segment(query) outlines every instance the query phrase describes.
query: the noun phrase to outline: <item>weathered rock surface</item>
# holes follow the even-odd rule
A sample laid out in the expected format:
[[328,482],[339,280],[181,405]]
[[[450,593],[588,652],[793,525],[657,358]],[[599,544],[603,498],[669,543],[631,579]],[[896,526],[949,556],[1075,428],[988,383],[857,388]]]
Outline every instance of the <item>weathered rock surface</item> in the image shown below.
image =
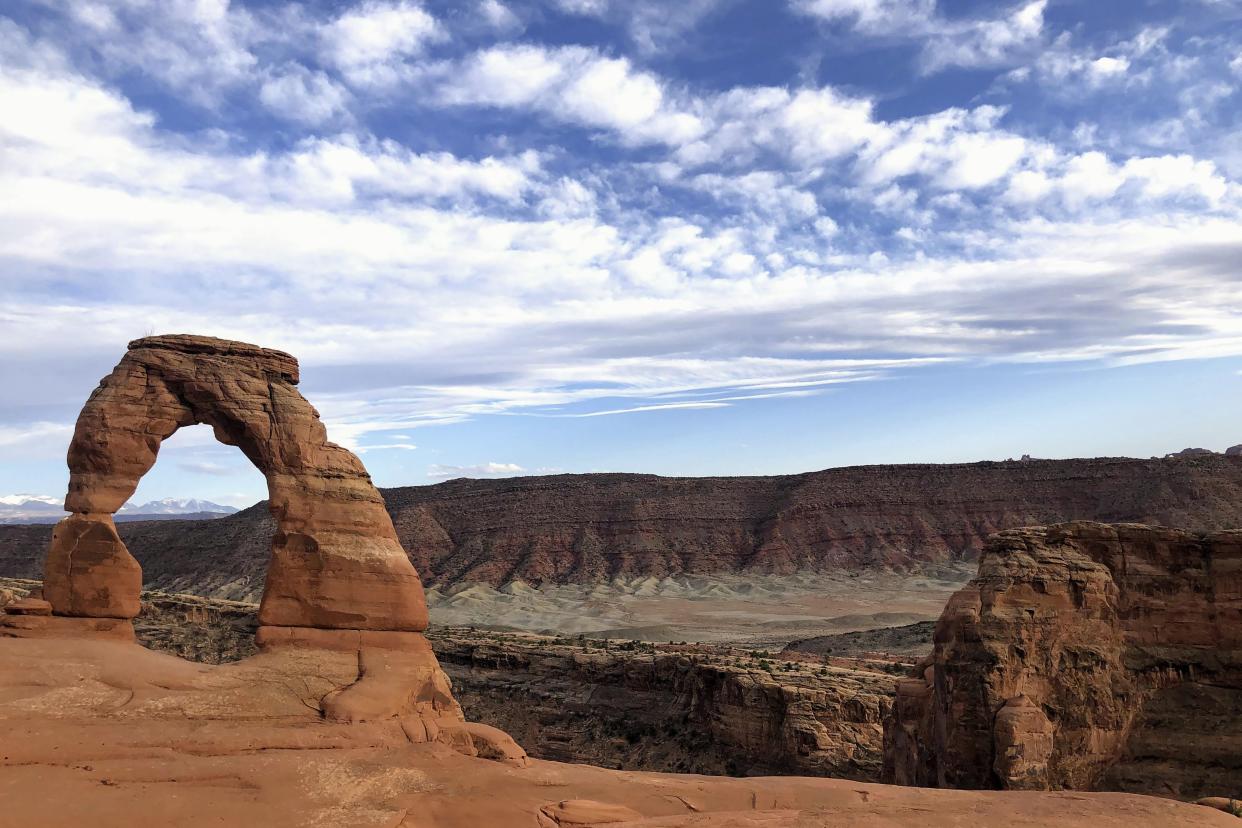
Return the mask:
[[112,516],[132,496],[141,477],[153,466],[161,443],[181,427],[206,422],[222,442],[238,447],[266,476],[275,525],[255,641],[263,652],[244,660],[241,672],[280,660],[308,668],[305,687],[321,679],[310,653],[351,666],[351,680],[315,697],[315,709],[330,721],[353,723],[401,719],[409,740],[445,741],[472,755],[482,747],[510,764],[521,760],[521,750],[501,733],[468,727],[424,635],[428,615],[421,582],[363,465],[353,453],[329,441],[317,412],[296,389],[298,365],[290,355],[243,343],[176,334],[137,340],[82,407],[68,453],[70,480],[64,508],[72,514],[55,526],[45,564],[41,595],[52,613],[34,612],[33,598],[7,606],[0,620],[0,638],[89,638],[134,642],[133,618],[140,612],[141,570],[116,531]]
[[980,559],[978,576],[949,602],[936,627],[934,650],[915,676],[898,683],[896,700],[885,726],[885,777],[900,784],[966,788],[1125,790],[1188,798],[1231,792],[1242,775],[1242,531],[1203,534],[1139,525],[1077,523],[1002,532],[993,538]]
[[93,393],[80,413],[68,454],[70,481],[64,508],[74,514],[57,525],[45,566],[45,595],[59,615],[131,618],[138,612],[139,571],[116,532],[110,517],[131,497],[139,481],[155,462],[160,444],[182,426],[209,423],[220,441],[238,447],[268,479],[270,511],[276,520],[260,617],[262,623],[275,626],[346,629],[423,630],[427,620],[421,584],[398,540],[382,500],[357,456],[330,442],[316,410],[297,392],[298,365],[289,354],[240,343],[196,336],[174,335],[136,339],[115,369]]
[[471,717],[496,724],[514,735],[535,757],[628,769],[739,775],[794,774],[878,781],[882,754],[882,722],[892,694],[892,676],[884,671],[793,662],[772,664],[741,651],[693,646],[654,647],[620,642],[562,641],[542,636],[475,633],[455,629],[436,632],[432,639],[438,658],[454,682],[455,694]]
[[[600,582],[617,576],[698,573],[837,571],[843,568],[912,567],[924,562],[974,558],[992,532],[1077,519],[1150,523],[1205,531],[1242,526],[1242,457],[1209,456],[1181,459],[1042,460],[944,465],[867,466],[775,477],[668,478],[628,474],[563,475],[495,480],[455,480],[436,485],[383,490],[399,538],[427,583],[487,582],[496,587],[518,578],[528,582]],[[117,524],[121,536],[143,567],[148,588],[256,601],[261,593],[274,523],[263,504],[218,520]],[[37,578],[50,533],[46,527],[0,526],[0,575]]]
[[[130,644],[63,638],[36,640],[0,638],[0,822],[13,826],[127,828],[227,825],[374,828],[478,828],[485,826],[597,826],[647,828],[816,828],[830,824],[857,828],[935,828],[941,826],[1104,828],[1223,828],[1237,824],[1236,818],[1213,808],[1135,795],[1026,792],[928,791],[842,780],[787,777],[736,779],[627,772],[533,760],[525,768],[459,753],[448,740],[428,741],[425,720],[396,717],[353,725],[320,719],[319,700],[355,681],[355,653],[282,647],[226,666],[194,664]],[[503,756],[506,746],[489,743],[477,728],[468,732],[479,754]]]
[[[514,735],[533,757],[623,769],[741,775],[773,773],[832,776],[876,782],[880,776],[882,719],[892,696],[891,664],[838,660],[832,665],[769,658],[729,647],[649,644],[489,632],[459,628],[432,628],[429,641],[467,716]],[[134,622],[138,642],[204,664],[235,662],[255,655],[256,605],[187,595],[144,592],[141,613]],[[38,582],[0,579],[0,594],[15,598],[38,588]]]

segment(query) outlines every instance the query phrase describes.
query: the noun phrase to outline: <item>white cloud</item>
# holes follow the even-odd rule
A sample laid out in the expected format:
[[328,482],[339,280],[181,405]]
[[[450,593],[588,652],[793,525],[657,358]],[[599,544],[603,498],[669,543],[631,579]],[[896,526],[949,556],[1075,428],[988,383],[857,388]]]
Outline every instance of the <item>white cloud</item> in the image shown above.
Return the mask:
[[1019,7],[1006,16],[995,19],[945,23],[938,28],[927,41],[923,53],[923,63],[925,71],[933,72],[948,67],[980,67],[1004,65],[1016,55],[1037,45],[1043,30],[1043,14],[1048,0],[1035,0]]
[[481,0],[478,7],[480,15],[490,28],[502,31],[508,31],[521,28],[522,23],[515,13],[507,6],[499,0]]
[[669,107],[661,81],[655,75],[635,69],[628,59],[604,57],[593,50],[582,47],[549,48],[525,45],[504,45],[476,53],[459,64],[444,65],[439,72],[437,95],[446,104],[534,108],[572,123],[613,130],[628,143],[661,142],[675,144],[690,139],[703,128],[695,116]]
[[595,17],[603,16],[609,9],[610,4],[609,0],[554,0],[556,6],[567,13]]
[[1043,15],[1047,0],[1034,0],[1013,8],[996,18],[951,18],[939,13],[935,0],[791,0],[791,7],[797,12],[831,22],[848,22],[856,32],[871,36],[915,40],[922,43],[921,65],[924,72],[934,72],[950,67],[978,67],[1003,65],[1039,44],[1043,30]]
[[285,67],[265,80],[260,89],[259,98],[268,109],[280,116],[312,126],[323,124],[345,111],[349,93],[322,72],[313,72],[296,64]]
[[333,139],[308,139],[283,156],[272,158],[264,165],[271,178],[275,192],[287,193],[302,203],[351,202],[365,195],[453,198],[474,194],[516,202],[533,184],[532,178],[539,174],[539,156],[531,150],[517,157],[499,158],[488,157],[478,161],[459,159],[448,152],[416,154],[391,141],[362,140],[344,134]]
[[[518,131],[479,140],[492,154],[471,159],[351,132],[294,138],[284,150],[240,150],[226,135],[171,133],[105,83],[73,73],[56,54],[33,46],[27,59],[0,72],[0,247],[9,295],[0,311],[0,359],[10,365],[30,356],[76,366],[85,354],[116,353],[143,330],[189,330],[264,343],[294,352],[334,438],[365,451],[407,445],[390,432],[496,414],[564,415],[707,408],[879,378],[949,360],[1165,359],[1189,354],[1242,353],[1236,274],[1238,188],[1214,164],[1188,152],[1147,156],[1063,147],[1007,129],[1003,108],[984,106],[881,121],[871,100],[828,87],[745,87],[697,93],[626,60],[579,47],[503,46],[410,70],[408,92],[426,92],[419,104],[507,108],[588,128],[610,145],[606,154],[525,151]],[[45,436],[62,455],[68,424],[13,426],[12,446]],[[421,52],[395,50],[389,66]],[[61,300],[49,302],[49,273]]]
[[935,11],[935,0],[792,0],[791,5],[798,12],[830,21],[839,20],[851,21],[857,30],[871,34],[909,34],[911,30],[922,31],[929,26]]
[[1178,198],[1196,199],[1214,206],[1228,195],[1229,184],[1212,162],[1196,159],[1188,155],[1136,157],[1118,165],[1100,151],[1090,151],[1059,160],[1043,169],[1023,170],[1010,179],[1006,198],[1017,203],[1031,203],[1055,196],[1072,208],[1077,209],[1112,198],[1129,185],[1135,190],[1137,198],[1147,200]]
[[501,477],[518,475],[526,473],[526,469],[517,464],[489,462],[484,464],[466,466],[435,464],[429,465],[427,475],[428,477],[445,479],[449,478],[466,477],[476,478],[485,477]]
[[255,41],[263,37],[256,20],[246,9],[231,5],[227,0],[168,0],[164,2],[114,3],[106,6],[91,4],[74,16],[83,26],[83,33],[107,63],[115,67],[139,71],[198,103],[214,107],[224,91],[253,81],[259,61],[252,49]]
[[352,82],[363,85],[391,82],[395,75],[394,66],[407,57],[420,54],[428,44],[444,38],[445,34],[436,19],[415,2],[380,2],[369,0],[348,11],[322,29],[326,57]]
[[1145,29],[1130,40],[1120,42],[1108,48],[1104,54],[1075,47],[1071,34],[1065,31],[1039,52],[1029,64],[1008,73],[1002,78],[1009,83],[1037,82],[1049,95],[1064,99],[1073,99],[1096,90],[1127,85],[1142,86],[1151,80],[1150,72],[1135,72],[1132,65],[1153,51],[1167,37],[1167,29]]

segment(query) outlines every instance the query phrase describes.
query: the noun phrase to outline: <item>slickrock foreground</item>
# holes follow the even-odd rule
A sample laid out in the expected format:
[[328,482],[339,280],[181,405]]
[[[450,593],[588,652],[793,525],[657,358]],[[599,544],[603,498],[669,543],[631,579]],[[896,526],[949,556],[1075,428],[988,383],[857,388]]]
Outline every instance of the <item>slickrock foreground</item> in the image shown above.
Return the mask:
[[981,557],[978,577],[951,599],[936,627],[934,653],[918,667],[919,676],[899,682],[897,697],[886,726],[886,779],[904,784],[966,788],[1130,790],[1184,798],[1235,794],[1242,775],[1242,530],[1202,534],[1138,525],[1107,525],[1083,522],[999,533]]
[[1218,810],[1156,798],[1117,794],[921,790],[840,780],[779,777],[741,779],[624,772],[530,759],[527,767],[463,755],[447,743],[413,742],[400,717],[350,724],[324,719],[319,710],[323,697],[356,680],[356,656],[285,648],[224,666],[197,665],[129,643],[85,640],[0,638],[0,811],[6,824],[47,828],[235,825],[448,828],[607,826],[611,828],[729,827],[734,828],[905,828],[1003,826],[1082,828],[1236,828],[1237,819]]

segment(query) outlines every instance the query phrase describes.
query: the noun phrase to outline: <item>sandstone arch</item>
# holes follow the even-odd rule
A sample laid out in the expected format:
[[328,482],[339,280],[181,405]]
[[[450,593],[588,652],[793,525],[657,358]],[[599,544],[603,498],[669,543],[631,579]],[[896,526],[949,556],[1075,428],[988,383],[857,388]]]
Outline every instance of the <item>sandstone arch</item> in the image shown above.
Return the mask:
[[260,610],[261,640],[287,637],[299,628],[379,631],[422,631],[428,617],[420,580],[398,540],[390,518],[362,463],[352,452],[330,442],[317,412],[298,391],[298,362],[288,354],[243,343],[198,336],[172,335],[135,339],[111,374],[103,379],[81,410],[68,454],[70,481],[64,508],[73,514],[56,527],[45,565],[44,596],[57,616],[129,619],[138,614],[141,571],[115,531],[112,515],[131,497],[141,477],[154,465],[161,442],[184,426],[206,422],[222,442],[237,446],[267,478],[270,508],[278,524]]

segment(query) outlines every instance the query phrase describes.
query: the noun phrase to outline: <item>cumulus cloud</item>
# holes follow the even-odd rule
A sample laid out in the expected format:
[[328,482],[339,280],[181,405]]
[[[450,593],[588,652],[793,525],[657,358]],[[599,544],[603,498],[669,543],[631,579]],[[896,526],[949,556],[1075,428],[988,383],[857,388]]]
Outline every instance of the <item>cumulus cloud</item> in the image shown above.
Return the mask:
[[445,35],[436,19],[418,4],[404,1],[395,3],[369,0],[344,13],[321,29],[326,58],[354,83],[373,84],[391,81],[395,74],[394,66],[407,57],[421,53],[429,43],[442,39]]
[[982,67],[1004,65],[1015,57],[1039,44],[1043,26],[1043,15],[1048,0],[1034,0],[1013,10],[1005,16],[993,19],[946,22],[934,27],[924,48],[923,63],[925,71],[935,71],[948,67]]
[[281,116],[312,126],[323,124],[345,111],[348,95],[345,89],[322,72],[313,72],[295,63],[275,72],[262,83],[258,97],[268,109]]
[[857,33],[887,38],[916,40],[922,45],[921,69],[929,73],[952,67],[983,67],[1003,65],[1030,51],[1040,42],[1043,31],[1043,15],[1048,0],[1034,0],[1008,10],[1003,15],[987,18],[951,18],[940,13],[934,0],[792,0],[792,8],[803,14],[827,21],[848,23]]
[[517,15],[506,5],[498,0],[482,0],[478,7],[479,14],[489,27],[501,31],[510,31],[521,28],[522,24]]
[[695,115],[669,107],[662,82],[650,73],[636,69],[627,58],[610,58],[584,47],[551,48],[527,45],[504,45],[477,52],[458,64],[442,66],[436,93],[445,104],[529,108],[542,111],[569,122],[613,130],[626,142],[634,143],[650,142],[679,143],[697,134],[701,127]]
[[[115,354],[142,332],[188,330],[267,344],[294,352],[334,438],[361,451],[409,451],[403,431],[490,416],[612,416],[757,405],[771,396],[814,393],[955,361],[1143,361],[1242,352],[1236,262],[1241,258],[1238,185],[1225,168],[1193,147],[1139,151],[1033,129],[1001,105],[970,103],[897,118],[867,92],[808,80],[711,86],[655,72],[645,60],[602,48],[528,43],[455,47],[447,27],[415,3],[367,3],[322,19],[296,18],[296,31],[329,34],[278,44],[245,8],[216,8],[214,46],[153,32],[194,52],[200,68],[222,60],[213,84],[285,119],[268,141],[241,141],[226,108],[200,116],[219,129],[179,129],[98,66],[10,24],[0,26],[0,189],[0,255],[10,290],[0,314],[0,361],[11,366],[31,357],[100,374],[84,354]],[[1036,4],[1013,9],[992,28],[969,25],[954,61],[999,61],[1037,33]],[[930,5],[840,1],[802,4],[821,17],[878,32],[894,14],[919,14],[930,39],[947,24]],[[8,409],[0,443],[62,455],[68,422]],[[114,32],[118,44],[149,42],[125,8],[84,8],[74,26]],[[1086,50],[1079,70],[1115,84],[1141,68],[1137,50]],[[509,463],[433,468],[434,476],[508,473]],[[412,112],[405,121],[389,120],[395,101]]]
[[517,464],[507,463],[488,462],[483,464],[464,466],[453,465],[433,464],[428,467],[427,477],[443,479],[465,477],[473,478],[488,477],[500,477],[513,476],[527,473],[526,469]]

